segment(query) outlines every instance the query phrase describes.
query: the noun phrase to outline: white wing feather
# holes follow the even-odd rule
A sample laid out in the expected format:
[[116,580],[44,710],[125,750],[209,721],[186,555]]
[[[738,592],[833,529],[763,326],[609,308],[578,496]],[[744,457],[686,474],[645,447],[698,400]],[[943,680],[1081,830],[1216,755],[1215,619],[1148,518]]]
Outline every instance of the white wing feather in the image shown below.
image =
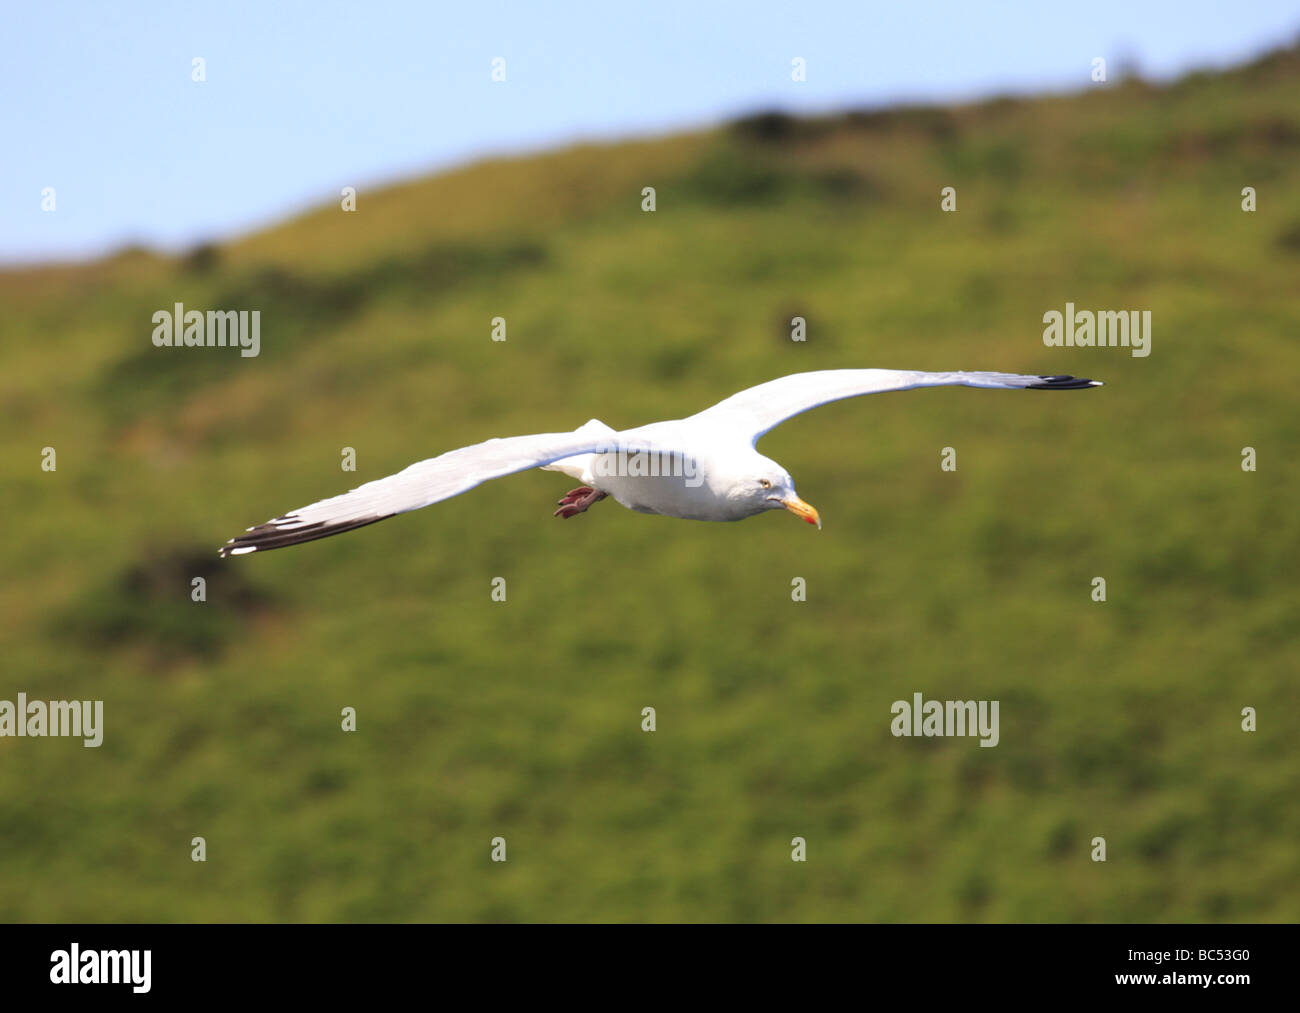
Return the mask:
[[923,387],[957,385],[998,389],[1077,389],[1101,385],[1100,382],[1068,376],[1043,376],[993,372],[927,372],[881,369],[845,369],[807,372],[786,376],[742,391],[691,417],[711,425],[732,427],[754,441],[785,420],[824,404],[851,397]]
[[414,464],[393,475],[361,485],[354,490],[309,505],[252,528],[223,545],[219,555],[226,556],[277,548],[340,533],[459,495],[488,480],[561,460],[576,454],[673,450],[631,430],[625,433],[593,432],[546,433],[496,439],[459,449]]

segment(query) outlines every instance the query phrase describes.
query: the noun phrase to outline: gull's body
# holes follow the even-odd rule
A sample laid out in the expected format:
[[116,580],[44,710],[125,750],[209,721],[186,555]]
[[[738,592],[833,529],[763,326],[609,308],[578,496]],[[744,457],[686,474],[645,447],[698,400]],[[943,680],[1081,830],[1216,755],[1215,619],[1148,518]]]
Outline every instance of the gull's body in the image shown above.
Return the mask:
[[[712,521],[737,521],[763,510],[728,493],[738,487],[733,480],[742,475],[762,471],[781,472],[779,465],[757,453],[743,435],[702,430],[694,431],[681,420],[657,423],[620,433],[598,420],[592,420],[576,432],[589,432],[631,447],[645,443],[648,453],[657,453],[671,464],[657,475],[627,475],[629,458],[624,450],[576,455],[542,466],[544,470],[559,471],[612,498],[630,510],[684,519]],[[684,462],[682,468],[671,468],[683,453],[692,464],[689,475]]]
[[561,501],[560,516],[571,517],[606,496],[635,511],[692,520],[737,521],[771,509],[785,509],[820,527],[818,512],[797,496],[789,472],[754,449],[759,438],[783,420],[822,404],[848,397],[928,386],[958,385],[998,389],[1080,389],[1101,384],[1068,376],[1043,376],[982,372],[932,373],[862,368],[795,374],[745,390],[689,418],[655,423],[620,432],[594,419],[571,433],[547,433],[490,440],[417,463],[396,474],[252,527],[220,549],[223,557],[287,546],[347,531],[463,493],[486,480],[535,467],[562,472],[584,483]]

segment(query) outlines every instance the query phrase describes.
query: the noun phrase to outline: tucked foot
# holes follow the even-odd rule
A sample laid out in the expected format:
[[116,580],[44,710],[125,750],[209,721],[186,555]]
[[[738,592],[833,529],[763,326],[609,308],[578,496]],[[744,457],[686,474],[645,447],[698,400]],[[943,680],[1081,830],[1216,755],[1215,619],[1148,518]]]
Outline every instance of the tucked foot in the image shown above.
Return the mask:
[[562,499],[558,501],[559,508],[554,512],[553,516],[568,518],[584,512],[593,504],[605,498],[608,494],[587,486],[581,486],[572,490]]

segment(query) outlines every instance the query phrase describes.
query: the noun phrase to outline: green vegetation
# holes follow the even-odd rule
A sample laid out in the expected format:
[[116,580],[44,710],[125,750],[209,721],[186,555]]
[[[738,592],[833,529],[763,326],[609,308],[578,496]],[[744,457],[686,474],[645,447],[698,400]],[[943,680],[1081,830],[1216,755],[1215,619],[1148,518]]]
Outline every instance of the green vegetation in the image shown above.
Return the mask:
[[[1135,80],[1077,95],[797,120],[766,114],[711,132],[499,161],[361,196],[355,215],[332,205],[270,231],[173,259],[134,249],[98,263],[0,273],[5,513],[1,697],[104,699],[105,742],[0,738],[0,918],[7,920],[1294,920],[1300,917],[1296,730],[1300,308],[1300,50],[1158,88]],[[692,413],[741,388],[797,370],[864,366],[1072,373],[1106,380],[1103,390],[1058,395],[940,389],[841,402],[793,420],[763,440],[825,519],[821,534],[785,514],[714,526],[636,515],[608,502],[567,523],[549,517],[569,478],[530,471],[416,514],[282,552],[219,562],[214,550],[242,527],[488,436],[574,428],[595,416],[618,428]],[[262,310],[262,355],[152,348],[150,314],[171,305]],[[1153,311],[1153,353],[1043,347],[1042,314],[1065,305]],[[890,705],[912,697],[1001,700],[1001,743],[892,737]],[[191,576],[209,578],[207,603],[189,601]],[[507,838],[509,863],[489,862],[489,840]],[[807,342],[788,340],[792,315],[808,318]],[[808,839],[808,863],[789,861],[794,835]],[[1241,187],[1257,187],[1259,211],[1242,213]],[[341,448],[357,448],[358,473],[340,471]],[[958,212],[939,211],[943,186],[957,188]],[[207,839],[208,862],[190,862],[192,836]],[[1092,837],[1106,837],[1108,862],[1089,861]],[[658,211],[641,212],[641,187],[656,186]],[[342,707],[358,709],[358,732],[340,731]],[[957,473],[939,471],[944,446],[958,449]],[[488,340],[494,316],[508,319],[508,341]],[[640,731],[642,707],[657,707],[658,731]],[[1241,471],[1242,447],[1257,448],[1259,472]],[[1258,708],[1258,732],[1240,730],[1244,706]],[[1108,602],[1090,600],[1093,577],[1108,579]],[[506,604],[488,598],[495,576],[508,580]],[[40,471],[42,447],[57,449],[57,472]],[[808,601],[791,602],[792,577],[807,579]]]

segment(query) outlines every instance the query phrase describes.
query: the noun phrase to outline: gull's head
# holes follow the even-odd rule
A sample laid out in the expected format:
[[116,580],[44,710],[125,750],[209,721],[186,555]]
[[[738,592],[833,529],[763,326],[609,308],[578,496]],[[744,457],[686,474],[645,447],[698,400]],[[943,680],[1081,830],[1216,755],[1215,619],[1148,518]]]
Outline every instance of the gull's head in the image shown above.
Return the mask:
[[785,509],[820,529],[821,525],[818,511],[799,497],[795,491],[793,479],[787,471],[774,461],[755,455],[760,463],[747,474],[741,485],[745,496],[755,508],[754,513],[762,510]]

